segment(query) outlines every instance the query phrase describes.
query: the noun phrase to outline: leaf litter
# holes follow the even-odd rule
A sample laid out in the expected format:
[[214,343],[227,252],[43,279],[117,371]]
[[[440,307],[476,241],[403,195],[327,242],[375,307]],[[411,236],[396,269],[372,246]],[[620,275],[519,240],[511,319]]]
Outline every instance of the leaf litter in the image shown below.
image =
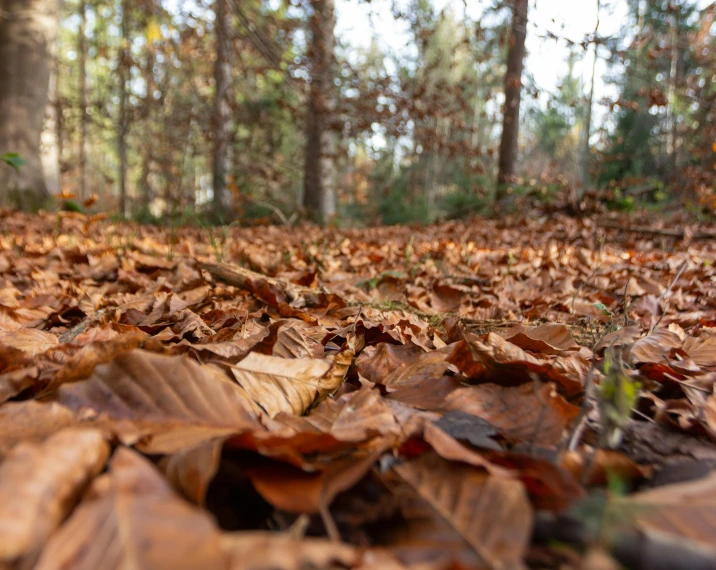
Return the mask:
[[229,569],[368,568],[577,568],[597,551],[635,568],[680,567],[716,559],[716,526],[709,514],[716,461],[716,245],[620,234],[595,218],[556,217],[451,222],[423,228],[229,228],[224,250],[218,256],[205,229],[182,228],[169,235],[161,229],[76,216],[1,213],[0,220],[14,231],[0,234],[0,568],[225,568]]

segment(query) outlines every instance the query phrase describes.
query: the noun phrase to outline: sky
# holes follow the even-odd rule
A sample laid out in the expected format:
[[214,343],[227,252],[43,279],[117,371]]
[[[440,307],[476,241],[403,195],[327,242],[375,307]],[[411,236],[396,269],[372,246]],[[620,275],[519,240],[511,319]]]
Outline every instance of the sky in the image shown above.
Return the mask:
[[[549,31],[576,41],[582,40],[586,34],[593,32],[596,22],[597,0],[531,0],[526,45],[528,54],[524,66],[533,76],[537,87],[549,91],[555,91],[560,78],[565,75],[567,68],[566,62],[569,52],[564,42],[545,41],[539,37]],[[405,23],[394,21],[390,9],[390,0],[372,0],[369,5],[359,0],[336,0],[337,27],[335,32],[347,43],[357,46],[367,46],[375,35],[380,44],[391,49],[402,50],[407,39]],[[626,0],[601,1],[603,5],[612,4],[602,9],[600,20],[600,35],[616,33],[626,19]],[[438,10],[448,7],[458,14],[463,14],[466,7],[470,16],[475,19],[480,16],[485,1],[475,0],[433,0]],[[606,71],[606,63],[602,59],[597,63],[596,84],[596,101],[606,95],[607,87],[601,79]],[[591,72],[591,56],[578,63],[576,71],[588,82]],[[373,17],[367,15],[372,11]]]
[[[594,31],[597,14],[597,0],[529,0],[529,21],[526,43],[527,55],[524,66],[534,78],[537,87],[548,92],[556,92],[560,79],[566,75],[569,50],[565,43],[539,38],[548,31],[577,42]],[[346,43],[357,46],[368,46],[375,35],[381,45],[392,50],[403,50],[407,39],[406,23],[394,21],[390,8],[391,0],[372,0],[369,4],[364,0],[336,0],[337,33]],[[603,37],[616,34],[627,20],[627,0],[601,0],[599,35]],[[448,7],[458,14],[463,14],[466,8],[471,18],[479,18],[486,0],[433,0],[438,10]],[[616,88],[603,80],[607,70],[607,62],[601,57],[597,62],[595,77],[595,101],[617,97]],[[588,84],[591,77],[592,51],[589,55],[577,62],[575,72]],[[607,112],[605,107],[598,105],[594,109],[597,122]],[[699,0],[700,7],[705,7],[711,0]],[[373,17],[369,19],[368,12],[373,12]]]

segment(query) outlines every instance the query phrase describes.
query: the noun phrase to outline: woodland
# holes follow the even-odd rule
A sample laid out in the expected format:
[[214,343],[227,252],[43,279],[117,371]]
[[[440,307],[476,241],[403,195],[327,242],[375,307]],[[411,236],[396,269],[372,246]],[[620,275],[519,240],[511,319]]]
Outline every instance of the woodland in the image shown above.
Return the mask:
[[[716,567],[716,2],[702,0],[580,0],[578,13],[562,0],[0,0],[0,570],[548,570],[686,570]],[[565,18],[543,18],[558,6]]]

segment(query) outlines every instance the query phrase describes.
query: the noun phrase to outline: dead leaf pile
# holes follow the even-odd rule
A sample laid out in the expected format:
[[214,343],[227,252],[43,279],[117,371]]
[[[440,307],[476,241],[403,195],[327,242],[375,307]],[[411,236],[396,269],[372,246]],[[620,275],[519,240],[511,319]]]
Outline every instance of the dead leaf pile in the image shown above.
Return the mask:
[[[551,218],[447,223],[421,229],[399,227],[364,230],[255,228],[228,230],[226,242],[212,240],[204,229],[165,230],[62,214],[30,216],[0,211],[0,417],[0,569],[317,569],[578,568],[581,550],[607,548],[622,561],[646,560],[666,544],[682,543],[688,561],[716,556],[716,528],[702,512],[710,505],[716,457],[716,245],[707,241],[662,243],[602,228],[596,219]],[[602,449],[600,434],[609,429],[603,409],[623,414],[624,441],[620,449]],[[578,550],[551,547],[569,516],[582,531]],[[619,409],[621,390],[636,389],[630,410]],[[620,539],[598,530],[605,525],[625,530]],[[673,484],[642,492],[642,486]]]

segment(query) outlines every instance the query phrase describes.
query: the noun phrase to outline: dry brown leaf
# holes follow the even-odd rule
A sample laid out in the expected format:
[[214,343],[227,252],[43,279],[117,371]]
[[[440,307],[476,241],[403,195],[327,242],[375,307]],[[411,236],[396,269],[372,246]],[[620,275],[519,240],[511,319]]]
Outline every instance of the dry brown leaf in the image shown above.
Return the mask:
[[481,418],[502,430],[505,435],[527,443],[544,446],[553,446],[560,442],[564,430],[579,413],[579,408],[569,403],[548,384],[540,384],[536,387],[531,383],[513,387],[505,387],[494,384],[486,384],[458,389],[445,400],[444,407],[450,410],[459,410]]
[[211,366],[202,366],[182,356],[164,356],[139,350],[118,357],[111,363],[98,366],[87,380],[60,386],[53,399],[69,408],[86,414],[91,411],[97,420],[113,430],[125,444],[133,444],[140,440],[139,447],[147,453],[173,453],[195,445],[202,441],[256,428],[256,416],[252,409],[252,404],[242,389],[234,384],[219,371]]
[[102,469],[109,454],[109,447],[98,430],[83,430],[69,428],[58,432],[40,444],[20,443],[7,454],[0,466],[0,565],[13,563],[23,557],[34,557],[71,510],[89,481]]
[[576,343],[569,330],[565,325],[554,323],[548,323],[534,327],[526,327],[520,324],[505,335],[505,339],[525,350],[546,354],[560,354],[566,351],[578,351],[580,346]]
[[461,341],[449,346],[450,353],[447,361],[453,364],[468,377],[479,380],[487,380],[505,385],[530,382],[535,378],[556,383],[561,393],[569,397],[578,395],[584,390],[583,379],[576,379],[566,374],[548,360],[542,361],[527,353],[518,346],[507,341],[495,333],[489,333],[484,341],[475,337],[469,341]]
[[716,522],[713,515],[716,509],[716,473],[712,472],[708,476],[692,481],[659,487],[614,500],[613,508],[619,513],[633,521],[637,528],[648,534],[661,534],[667,536],[667,540],[693,544],[699,548],[708,548],[716,555]]
[[35,570],[54,570],[58,568],[71,568],[75,570],[122,570],[130,568],[160,570],[216,570],[229,569],[229,555],[221,548],[221,535],[208,515],[180,499],[163,479],[155,467],[136,453],[126,448],[118,448],[110,462],[109,472],[96,480],[82,502],[72,515],[52,537],[43,551]]
[[192,502],[198,505],[203,505],[205,500],[209,485],[218,471],[223,445],[225,438],[219,438],[201,442],[194,446],[183,449],[161,460],[158,465],[173,486]]
[[631,347],[629,353],[629,359],[632,364],[641,363],[661,363],[667,361],[671,349],[680,347],[682,343],[680,337],[675,333],[664,329],[660,329],[636,341]]
[[523,557],[530,537],[532,522],[532,511],[522,484],[517,480],[491,475],[469,466],[448,462],[430,452],[419,457],[396,466],[395,471],[418,492],[472,547],[488,568],[506,570],[524,569]]
[[44,403],[31,400],[19,402],[5,402],[0,409],[0,452],[22,441],[40,441],[64,428],[79,425],[81,421],[74,412],[57,403]]
[[352,568],[359,565],[362,557],[353,546],[322,539],[310,538],[298,539],[288,534],[257,531],[228,533],[224,534],[221,539],[222,547],[231,557],[230,570],[302,570],[309,568],[316,570],[331,570],[339,567]]
[[606,485],[612,477],[617,477],[620,481],[631,483],[647,478],[651,474],[651,470],[647,467],[639,466],[626,455],[617,451],[598,449],[594,455],[586,456],[576,451],[570,451],[560,454],[559,465],[574,475],[575,480],[583,481],[585,485]]
[[304,413],[313,405],[338,388],[343,377],[336,378],[327,374],[331,368],[331,364],[323,360],[311,359],[287,359],[259,354],[253,352],[231,368],[238,383],[245,389],[247,394],[272,417],[282,412],[300,415]]
[[705,367],[716,368],[716,333],[709,336],[693,337],[689,337],[684,341],[683,349],[694,362],[700,366]]
[[57,336],[51,333],[31,328],[22,328],[14,331],[0,331],[0,345],[8,346],[19,350],[29,356],[34,356],[45,352],[54,346],[59,342]]

